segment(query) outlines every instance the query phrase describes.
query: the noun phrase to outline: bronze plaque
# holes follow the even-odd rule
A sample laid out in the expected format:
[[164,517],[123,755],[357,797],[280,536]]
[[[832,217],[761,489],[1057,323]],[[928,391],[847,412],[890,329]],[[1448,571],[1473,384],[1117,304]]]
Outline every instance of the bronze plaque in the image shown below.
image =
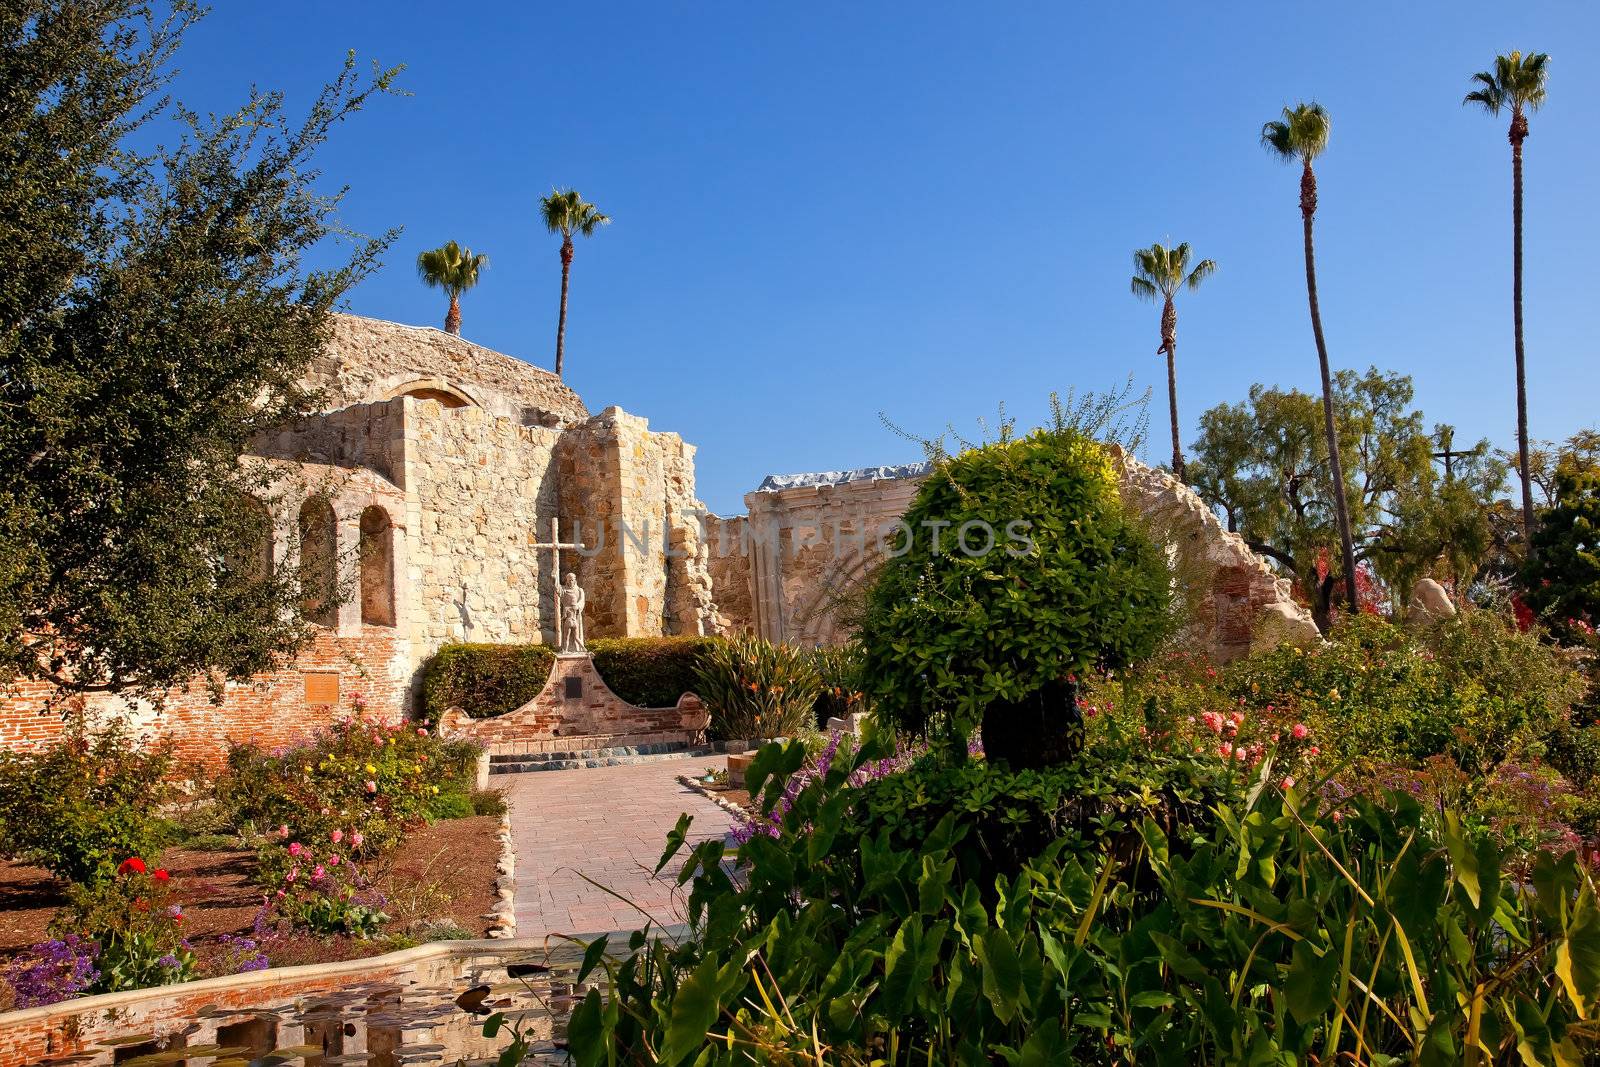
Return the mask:
[[571,676],[565,679],[565,698],[569,700],[581,699],[583,695],[583,681],[581,677]]
[[340,698],[340,675],[336,672],[303,672],[305,700],[307,704],[316,704],[333,705],[338,703]]

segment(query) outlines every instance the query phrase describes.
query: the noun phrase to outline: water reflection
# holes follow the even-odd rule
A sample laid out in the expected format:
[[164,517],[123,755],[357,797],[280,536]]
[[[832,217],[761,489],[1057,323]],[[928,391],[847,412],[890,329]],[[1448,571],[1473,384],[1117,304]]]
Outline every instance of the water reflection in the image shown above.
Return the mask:
[[[339,990],[272,1002],[272,989],[262,990],[263,1004],[240,1009],[205,1006],[188,1018],[163,1018],[159,1004],[141,1014],[145,1030],[124,1032],[97,1019],[92,1029],[109,1033],[83,1052],[44,1060],[48,1065],[127,1065],[131,1067],[250,1067],[282,1064],[309,1067],[400,1067],[415,1064],[493,1064],[509,1040],[506,1035],[487,1040],[481,1036],[482,1019],[457,1007],[456,1000],[468,986],[483,985],[489,988],[483,1007],[523,1019],[523,1031],[536,1042],[532,1063],[559,1064],[570,1062],[560,1046],[566,1019],[595,979],[576,987],[577,951],[566,948],[545,952],[426,961],[409,971],[374,982],[358,982]],[[526,963],[539,963],[538,973],[513,979],[507,973],[508,965],[523,973]]]

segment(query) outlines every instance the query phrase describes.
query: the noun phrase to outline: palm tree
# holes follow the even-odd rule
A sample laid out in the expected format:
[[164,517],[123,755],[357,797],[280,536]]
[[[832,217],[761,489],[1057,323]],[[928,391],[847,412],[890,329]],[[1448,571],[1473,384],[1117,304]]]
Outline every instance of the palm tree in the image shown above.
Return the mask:
[[1533,504],[1526,394],[1522,288],[1523,276],[1522,234],[1523,210],[1522,145],[1529,133],[1526,112],[1539,109],[1545,100],[1549,55],[1541,53],[1524,54],[1514,51],[1507,55],[1497,55],[1494,72],[1479,72],[1471,78],[1480,88],[1465,95],[1463,104],[1478,104],[1493,116],[1509,109],[1511,116],[1508,137],[1512,152],[1513,200],[1513,306],[1519,461],[1519,469],[1522,491],[1522,518],[1525,541],[1530,545],[1535,523]]
[[555,367],[555,372],[559,378],[563,370],[565,324],[567,311],[570,270],[574,252],[573,235],[591,236],[600,226],[610,223],[610,217],[599,212],[593,204],[583,201],[576,190],[569,189],[565,191],[554,190],[541,200],[542,217],[549,232],[562,234],[561,252],[562,274]]
[[1320,317],[1315,268],[1313,221],[1317,205],[1317,189],[1313,162],[1327,146],[1332,121],[1324,108],[1315,102],[1283,108],[1282,119],[1266,122],[1261,131],[1261,142],[1266,149],[1285,161],[1299,160],[1302,165],[1300,194],[1307,287],[1311,321],[1320,364],[1324,420],[1337,523],[1341,544],[1348,608],[1352,615],[1359,613],[1354,547],[1338,438],[1335,424],[1329,360]]
[[1173,453],[1172,470],[1179,481],[1186,481],[1185,467],[1181,449],[1175,374],[1176,325],[1175,294],[1180,287],[1196,290],[1203,280],[1217,270],[1215,260],[1205,259],[1189,269],[1190,246],[1185,242],[1170,250],[1157,243],[1148,248],[1137,250],[1133,255],[1135,272],[1131,279],[1131,291],[1137,297],[1153,302],[1159,295],[1162,299],[1161,343],[1156,352],[1166,354]]
[[474,255],[470,249],[463,248],[454,241],[450,241],[441,247],[420,253],[417,258],[417,270],[423,282],[431,288],[443,288],[449,296],[449,306],[443,327],[448,334],[459,335],[461,326],[460,294],[478,284],[480,272],[488,266],[488,257],[482,254]]

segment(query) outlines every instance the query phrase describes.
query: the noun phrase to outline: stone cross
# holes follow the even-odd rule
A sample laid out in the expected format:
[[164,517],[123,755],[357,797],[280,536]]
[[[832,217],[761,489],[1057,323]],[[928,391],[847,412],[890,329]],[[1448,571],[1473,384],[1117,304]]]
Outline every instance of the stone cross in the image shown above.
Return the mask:
[[562,647],[560,551],[564,549],[582,550],[585,546],[580,543],[562,543],[559,537],[559,517],[551,517],[551,541],[547,543],[534,543],[531,547],[537,550],[549,550],[553,552],[553,609],[555,644],[558,649]]

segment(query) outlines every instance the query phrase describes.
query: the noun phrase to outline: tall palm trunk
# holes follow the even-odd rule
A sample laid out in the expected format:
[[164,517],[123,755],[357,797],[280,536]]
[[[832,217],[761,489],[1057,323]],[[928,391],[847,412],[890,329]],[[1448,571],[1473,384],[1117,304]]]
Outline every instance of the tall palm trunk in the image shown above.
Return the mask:
[[1176,319],[1175,303],[1169,294],[1165,299],[1162,318],[1162,349],[1166,352],[1169,395],[1169,408],[1173,451],[1172,470],[1178,481],[1186,483],[1186,471],[1181,449],[1179,417],[1176,395],[1175,354],[1176,343],[1175,339]]
[[574,247],[570,235],[565,235],[560,252],[562,272],[555,365],[555,372],[558,378],[562,376],[564,357],[564,334],[567,312],[570,268],[573,257]]
[[1321,323],[1315,272],[1313,229],[1313,219],[1317,204],[1316,179],[1308,160],[1304,165],[1301,183],[1301,206],[1303,218],[1304,248],[1310,314],[1319,357],[1326,439],[1330,455],[1330,470],[1333,483],[1336,517],[1341,544],[1348,608],[1352,615],[1359,612],[1353,539],[1348,509],[1341,458],[1335,422],[1329,361]]
[[451,292],[450,301],[444,325],[445,332],[459,336],[461,327],[461,315],[459,297],[459,293]]
[[1522,144],[1529,132],[1525,114],[1515,110],[1508,135],[1512,148],[1513,188],[1513,287],[1516,389],[1519,462],[1522,497],[1522,515],[1526,549],[1531,553],[1535,521],[1530,472],[1530,456],[1525,371],[1523,316],[1523,197]]

